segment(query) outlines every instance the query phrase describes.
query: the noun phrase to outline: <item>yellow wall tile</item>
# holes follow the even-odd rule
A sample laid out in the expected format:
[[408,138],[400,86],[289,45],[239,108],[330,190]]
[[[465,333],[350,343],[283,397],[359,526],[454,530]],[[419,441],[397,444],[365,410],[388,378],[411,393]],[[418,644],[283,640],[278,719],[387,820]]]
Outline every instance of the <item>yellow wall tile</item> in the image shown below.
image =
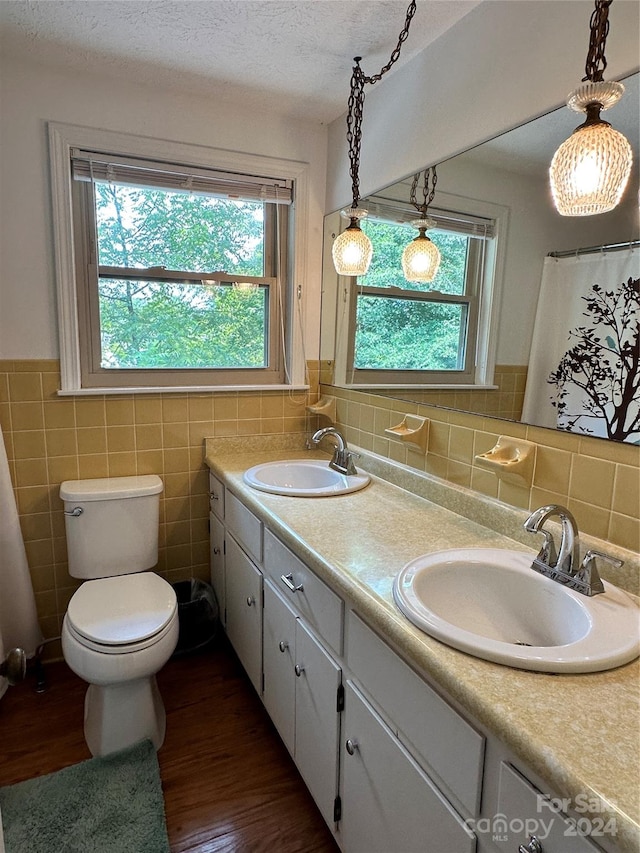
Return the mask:
[[44,415],[42,402],[24,402],[11,404],[11,423],[12,429],[17,431],[26,430],[40,430],[44,428]]
[[107,452],[107,433],[105,427],[83,427],[76,430],[77,440],[77,448],[79,454],[99,454]]
[[571,469],[571,454],[561,450],[540,445],[537,447],[534,477],[534,485],[539,488],[565,495],[569,495],[569,485]]
[[12,437],[13,445],[13,452],[16,460],[21,459],[46,457],[45,431],[41,430],[31,431],[15,432]]
[[612,507],[615,512],[630,516],[637,517],[640,515],[640,469],[635,466],[617,465],[616,469],[614,487],[613,502]]
[[33,459],[15,460],[16,486],[25,486],[46,485],[48,482],[47,464],[44,458]]
[[44,424],[48,429],[63,428],[75,428],[76,424],[75,417],[76,414],[74,402],[71,400],[57,399],[58,400],[45,402],[43,407],[44,411]]
[[614,464],[604,460],[578,455],[573,456],[569,495],[576,500],[602,507],[611,507],[615,469]]
[[42,390],[40,373],[18,373],[9,373],[9,398],[11,402],[38,401],[42,401]]
[[76,425],[79,427],[101,427],[106,425],[106,415],[104,398],[88,398],[84,399],[80,398],[75,401],[76,419]]
[[119,426],[132,425],[134,422],[134,403],[133,398],[127,397],[128,398],[107,397],[105,401],[105,413],[107,426]]
[[62,456],[75,455],[77,452],[77,437],[75,429],[51,429],[46,431],[46,447],[48,456]]
[[162,398],[148,395],[141,395],[135,398],[134,403],[134,415],[136,424],[161,423],[163,419],[162,416]]

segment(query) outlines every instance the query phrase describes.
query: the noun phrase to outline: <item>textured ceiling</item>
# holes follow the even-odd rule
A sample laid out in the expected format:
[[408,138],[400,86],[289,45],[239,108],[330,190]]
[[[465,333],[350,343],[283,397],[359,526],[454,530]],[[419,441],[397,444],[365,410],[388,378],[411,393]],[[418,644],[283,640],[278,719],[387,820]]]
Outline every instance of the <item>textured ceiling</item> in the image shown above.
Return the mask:
[[[18,55],[81,72],[97,72],[164,87],[214,95],[218,99],[234,99],[251,108],[265,108],[296,117],[328,122],[345,112],[353,55],[362,55],[365,74],[376,74],[388,60],[405,20],[406,0],[0,0],[1,48],[6,55]],[[469,12],[481,0],[420,0],[399,64],[407,61]]]

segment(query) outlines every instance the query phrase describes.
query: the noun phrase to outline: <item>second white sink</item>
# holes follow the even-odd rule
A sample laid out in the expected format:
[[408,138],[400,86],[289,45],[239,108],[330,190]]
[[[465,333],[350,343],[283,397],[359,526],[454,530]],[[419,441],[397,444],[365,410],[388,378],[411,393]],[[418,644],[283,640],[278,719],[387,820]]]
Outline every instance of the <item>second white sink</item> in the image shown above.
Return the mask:
[[327,461],[315,460],[290,460],[264,463],[248,469],[244,474],[244,479],[247,484],[256,489],[274,494],[301,497],[324,497],[350,493],[364,488],[370,482],[370,477],[365,474],[345,475],[330,468]]
[[605,594],[587,597],[531,570],[533,553],[495,549],[457,549],[424,555],[407,564],[396,577],[393,590],[396,603],[407,618],[431,636],[474,656],[523,669],[551,672],[587,672],[609,669],[635,659],[640,652],[640,610],[632,599],[621,590],[605,582]]

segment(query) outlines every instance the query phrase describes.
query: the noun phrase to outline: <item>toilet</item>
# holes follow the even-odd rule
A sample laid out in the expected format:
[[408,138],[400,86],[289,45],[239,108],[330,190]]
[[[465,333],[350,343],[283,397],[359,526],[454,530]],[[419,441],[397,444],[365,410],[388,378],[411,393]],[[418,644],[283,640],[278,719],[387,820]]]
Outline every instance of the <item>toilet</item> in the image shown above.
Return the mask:
[[157,749],[163,744],[167,719],[155,676],[173,653],[178,639],[178,606],[174,588],[158,575],[147,570],[156,565],[158,556],[159,504],[163,483],[157,475],[64,481],[60,488],[60,496],[64,502],[69,574],[84,581],[71,598],[63,622],[61,639],[64,659],[72,670],[89,684],[84,705],[84,735],[93,756],[103,755],[126,747],[148,737]]

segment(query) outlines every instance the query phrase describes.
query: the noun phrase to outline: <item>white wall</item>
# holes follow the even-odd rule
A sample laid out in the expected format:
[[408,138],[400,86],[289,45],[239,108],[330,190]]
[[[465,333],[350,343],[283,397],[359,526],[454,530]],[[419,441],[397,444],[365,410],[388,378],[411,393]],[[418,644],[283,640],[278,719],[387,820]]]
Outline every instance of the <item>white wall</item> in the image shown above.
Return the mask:
[[[366,88],[360,175],[363,197],[433,163],[437,163],[562,104],[583,75],[589,37],[589,20],[594,7],[593,0],[486,0],[403,68],[391,71],[380,83]],[[610,30],[606,51],[608,63],[605,79],[617,79],[637,70],[640,29],[640,4],[635,0],[616,0],[610,10]],[[327,184],[327,213],[349,204],[351,196],[344,115],[330,124]],[[377,73],[380,68],[368,68],[366,56],[361,64],[366,74]],[[351,70],[345,69],[345,81]]]
[[327,131],[320,124],[293,122],[288,118],[216,104],[215,89],[209,99],[159,90],[112,78],[85,76],[4,57],[0,69],[0,359],[55,358],[59,355],[57,325],[46,125],[48,121],[64,122],[163,139],[306,162],[310,165],[309,219],[304,294],[306,309],[306,356],[315,358],[319,329],[320,271],[325,186]]
[[626,203],[610,213],[597,217],[576,218],[559,216],[551,203],[547,184],[533,177],[478,163],[470,152],[445,162],[438,167],[438,191],[499,205],[508,210],[507,234],[501,235],[506,247],[498,332],[497,363],[522,365],[528,363],[544,258],[550,252],[623,241],[638,235],[636,193],[626,192]]

